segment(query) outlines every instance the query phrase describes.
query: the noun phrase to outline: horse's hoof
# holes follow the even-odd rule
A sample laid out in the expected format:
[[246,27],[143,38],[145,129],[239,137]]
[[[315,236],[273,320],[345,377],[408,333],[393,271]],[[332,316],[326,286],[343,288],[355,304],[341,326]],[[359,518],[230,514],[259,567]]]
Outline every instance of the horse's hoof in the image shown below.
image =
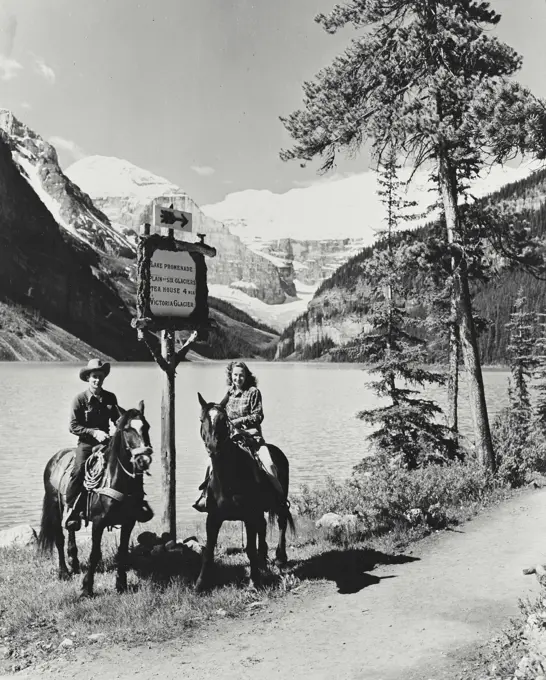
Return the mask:
[[59,580],[66,581],[70,580],[72,575],[67,571],[61,571],[63,572],[59,572],[58,576]]
[[80,594],[79,599],[83,600],[87,599],[91,599],[97,596],[96,595],[94,592],[82,591]]

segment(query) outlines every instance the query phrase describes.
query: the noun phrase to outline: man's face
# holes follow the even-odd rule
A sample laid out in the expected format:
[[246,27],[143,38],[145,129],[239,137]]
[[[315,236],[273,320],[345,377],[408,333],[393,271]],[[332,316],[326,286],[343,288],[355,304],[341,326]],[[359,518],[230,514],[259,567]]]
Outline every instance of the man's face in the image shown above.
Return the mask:
[[104,372],[95,370],[90,372],[88,379],[89,386],[92,393],[94,393],[100,390],[104,381],[105,377]]

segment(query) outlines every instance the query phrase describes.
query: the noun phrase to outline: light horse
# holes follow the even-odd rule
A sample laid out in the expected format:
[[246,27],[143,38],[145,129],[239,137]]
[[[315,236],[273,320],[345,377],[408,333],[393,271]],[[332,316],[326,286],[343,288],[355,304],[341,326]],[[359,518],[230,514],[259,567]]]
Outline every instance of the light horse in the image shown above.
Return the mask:
[[[116,424],[116,429],[104,451],[104,476],[99,486],[88,493],[87,520],[92,523],[92,546],[87,570],[82,583],[82,595],[93,596],[94,576],[101,557],[101,543],[104,530],[112,526],[121,526],[117,563],[116,590],[121,593],[127,589],[127,566],[129,538],[137,520],[142,521],[143,504],[143,474],[151,463],[152,450],[149,437],[149,425],[144,416],[144,404],[141,400],[138,409],[120,410],[122,414]],[[65,542],[62,523],[66,489],[73,463],[75,449],[61,449],[49,460],[44,471],[44,484],[45,490],[39,538],[39,545],[43,551],[51,552],[55,544],[59,557],[59,578],[66,579],[71,577],[65,560],[64,547]],[[68,530],[68,556],[72,574],[80,573],[80,568],[74,530]],[[146,520],[151,518],[149,510]]]
[[208,403],[198,394],[201,411],[201,436],[211,460],[211,476],[208,487],[206,528],[207,536],[206,546],[203,551],[201,572],[196,583],[196,591],[202,591],[208,587],[209,573],[214,560],[214,553],[220,528],[224,521],[241,521],[245,524],[247,540],[246,551],[250,562],[251,580],[254,584],[259,584],[262,569],[267,567],[266,521],[263,513],[268,512],[270,521],[277,519],[280,534],[276,552],[276,562],[281,565],[286,564],[286,532],[288,524],[294,532],[294,524],[287,501],[289,486],[289,463],[283,452],[276,446],[268,445],[271,457],[278,471],[279,480],[284,492],[284,496],[281,500],[249,452],[232,439],[233,428],[222,404]]

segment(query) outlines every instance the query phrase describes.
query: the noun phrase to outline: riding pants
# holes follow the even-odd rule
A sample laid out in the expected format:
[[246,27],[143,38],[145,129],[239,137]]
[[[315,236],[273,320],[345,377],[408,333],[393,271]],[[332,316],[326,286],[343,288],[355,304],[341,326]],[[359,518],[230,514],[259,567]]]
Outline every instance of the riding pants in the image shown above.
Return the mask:
[[274,487],[281,496],[284,496],[284,491],[279,481],[277,468],[273,462],[268,448],[266,445],[262,445],[255,454],[260,462],[262,467],[270,479]]
[[76,451],[74,463],[66,491],[66,502],[69,507],[73,506],[78,496],[82,490],[85,474],[85,463],[91,454],[94,445],[79,442]]

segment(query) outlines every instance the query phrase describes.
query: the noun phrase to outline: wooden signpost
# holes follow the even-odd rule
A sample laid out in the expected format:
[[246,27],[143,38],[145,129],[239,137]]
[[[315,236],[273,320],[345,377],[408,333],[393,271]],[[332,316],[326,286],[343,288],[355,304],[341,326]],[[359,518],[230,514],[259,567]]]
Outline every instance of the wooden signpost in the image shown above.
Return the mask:
[[[153,225],[145,224],[138,246],[138,272],[137,315],[132,324],[137,330],[139,338],[146,343],[153,357],[165,374],[162,396],[161,415],[161,456],[163,507],[162,526],[176,540],[176,458],[175,435],[175,383],[176,367],[185,357],[192,343],[199,337],[205,337],[211,327],[208,316],[208,293],[205,256],[214,257],[217,250],[204,243],[204,235],[198,234],[200,242],[179,241],[175,239],[175,231],[192,232],[192,214],[167,207],[155,205],[153,209]],[[180,348],[176,350],[176,332],[180,330],[192,330],[191,334]],[[161,228],[169,230],[167,236],[161,235]],[[159,330],[162,335],[159,343],[156,334]]]

